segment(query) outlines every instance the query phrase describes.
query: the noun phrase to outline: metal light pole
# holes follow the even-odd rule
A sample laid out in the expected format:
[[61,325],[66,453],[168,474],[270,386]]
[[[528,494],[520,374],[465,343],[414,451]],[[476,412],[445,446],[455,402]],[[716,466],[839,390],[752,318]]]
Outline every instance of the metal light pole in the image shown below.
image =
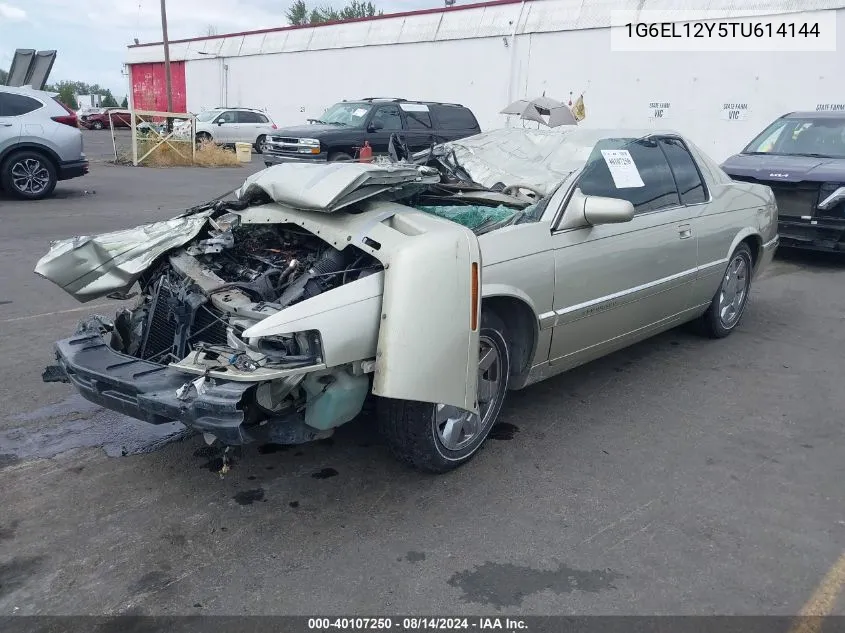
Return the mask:
[[[166,92],[167,98],[167,113],[173,112],[170,61],[166,9],[166,0],[161,0],[161,15],[164,55]],[[167,121],[167,125],[168,133],[172,128],[172,120],[168,116]]]

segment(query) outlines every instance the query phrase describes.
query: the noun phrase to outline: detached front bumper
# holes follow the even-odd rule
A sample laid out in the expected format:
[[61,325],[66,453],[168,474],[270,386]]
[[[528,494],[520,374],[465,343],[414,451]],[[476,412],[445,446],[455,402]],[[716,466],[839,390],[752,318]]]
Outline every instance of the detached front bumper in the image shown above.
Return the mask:
[[160,424],[178,421],[197,430],[213,434],[226,444],[235,445],[245,444],[256,439],[243,427],[244,417],[243,401],[248,390],[253,387],[255,383],[215,381],[200,393],[195,390],[184,400],[177,398],[176,391],[198,377],[168,367],[145,361],[116,352],[105,342],[100,334],[86,333],[56,342],[56,355],[59,366],[69,380],[86,399],[104,407],[153,424]]
[[780,217],[778,223],[781,246],[821,251],[834,252],[845,252],[845,219],[829,218],[814,218],[802,219]]

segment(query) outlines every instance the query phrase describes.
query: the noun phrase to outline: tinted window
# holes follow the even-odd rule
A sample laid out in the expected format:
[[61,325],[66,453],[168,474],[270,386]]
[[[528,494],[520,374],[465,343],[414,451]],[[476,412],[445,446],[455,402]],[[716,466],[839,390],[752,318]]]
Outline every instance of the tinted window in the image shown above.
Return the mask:
[[[579,178],[578,185],[584,195],[589,195],[625,199],[633,204],[637,213],[642,213],[679,205],[680,200],[671,169],[663,152],[656,142],[651,140],[617,139],[603,139],[595,145],[587,164]],[[607,164],[601,152],[602,149],[627,149],[636,167],[644,186],[636,187],[617,188]]]
[[259,113],[247,111],[238,111],[238,123],[267,123],[267,118],[263,115]]
[[477,123],[473,115],[468,109],[456,106],[431,106],[440,129],[449,130],[471,130],[477,128]]
[[706,199],[706,193],[700,174],[692,157],[685,145],[678,139],[661,139],[660,144],[667,157],[675,179],[682,203],[687,204],[703,203]]
[[374,114],[371,123],[381,123],[384,131],[393,131],[402,129],[402,125],[400,111],[398,107],[394,105],[382,106],[378,108]]
[[19,116],[33,111],[43,106],[40,102],[32,98],[26,96],[8,93],[0,93],[0,116]]
[[432,130],[432,124],[431,117],[427,106],[415,104],[406,104],[401,107],[404,110],[409,131],[410,130]]

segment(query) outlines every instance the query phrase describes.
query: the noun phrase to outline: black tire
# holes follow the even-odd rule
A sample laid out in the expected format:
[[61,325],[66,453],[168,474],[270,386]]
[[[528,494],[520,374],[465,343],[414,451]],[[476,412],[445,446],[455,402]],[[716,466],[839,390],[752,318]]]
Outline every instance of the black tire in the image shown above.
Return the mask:
[[[719,287],[712,300],[711,304],[701,319],[701,324],[706,335],[715,339],[727,337],[740,323],[749,299],[753,269],[753,259],[750,249],[747,244],[741,243],[730,257]],[[743,293],[737,306],[727,310],[726,315],[721,308],[723,293],[736,291]],[[735,276],[730,273],[736,266],[741,267],[743,273]]]
[[255,151],[259,154],[263,154],[265,143],[266,145],[266,136],[261,134],[256,140],[254,147]]
[[210,134],[206,132],[200,132],[195,135],[196,145],[200,145],[205,142],[210,142],[213,140]]
[[97,130],[101,130],[105,127],[102,121],[97,120],[92,123],[92,125],[93,129]]
[[[43,199],[52,193],[58,181],[56,168],[52,161],[45,155],[36,151],[25,150],[13,153],[5,160],[0,168],[0,183],[5,191],[20,199],[35,200]],[[25,174],[33,174],[36,179],[27,179]]]
[[401,462],[418,470],[431,473],[445,473],[467,463],[483,445],[498,417],[508,389],[510,373],[510,356],[504,324],[494,313],[482,313],[480,336],[483,346],[489,345],[494,347],[498,355],[496,368],[498,380],[489,407],[478,424],[479,430],[468,442],[457,450],[452,450],[444,444],[438,431],[435,416],[441,405],[411,401],[380,398],[376,410],[379,430],[394,456]]
[[329,162],[351,162],[354,160],[352,156],[345,152],[334,152],[329,154],[328,159]]

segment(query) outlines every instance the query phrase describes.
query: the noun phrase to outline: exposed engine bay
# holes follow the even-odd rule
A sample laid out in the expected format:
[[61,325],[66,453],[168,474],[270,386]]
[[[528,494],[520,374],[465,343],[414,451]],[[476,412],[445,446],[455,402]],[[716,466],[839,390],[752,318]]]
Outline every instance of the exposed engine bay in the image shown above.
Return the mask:
[[[258,320],[290,306],[381,270],[382,264],[369,255],[353,247],[337,250],[313,235],[293,225],[261,224],[239,225],[234,214],[210,221],[212,229],[141,276],[139,302],[134,308],[122,310],[115,320],[111,346],[122,353],[160,364],[180,361],[191,352],[199,350],[225,355],[222,364],[230,363],[245,370],[259,366],[282,364],[289,366],[314,363],[319,354],[312,341],[294,337],[260,341],[260,354],[246,354],[242,332]],[[231,301],[235,294],[241,301]]]

